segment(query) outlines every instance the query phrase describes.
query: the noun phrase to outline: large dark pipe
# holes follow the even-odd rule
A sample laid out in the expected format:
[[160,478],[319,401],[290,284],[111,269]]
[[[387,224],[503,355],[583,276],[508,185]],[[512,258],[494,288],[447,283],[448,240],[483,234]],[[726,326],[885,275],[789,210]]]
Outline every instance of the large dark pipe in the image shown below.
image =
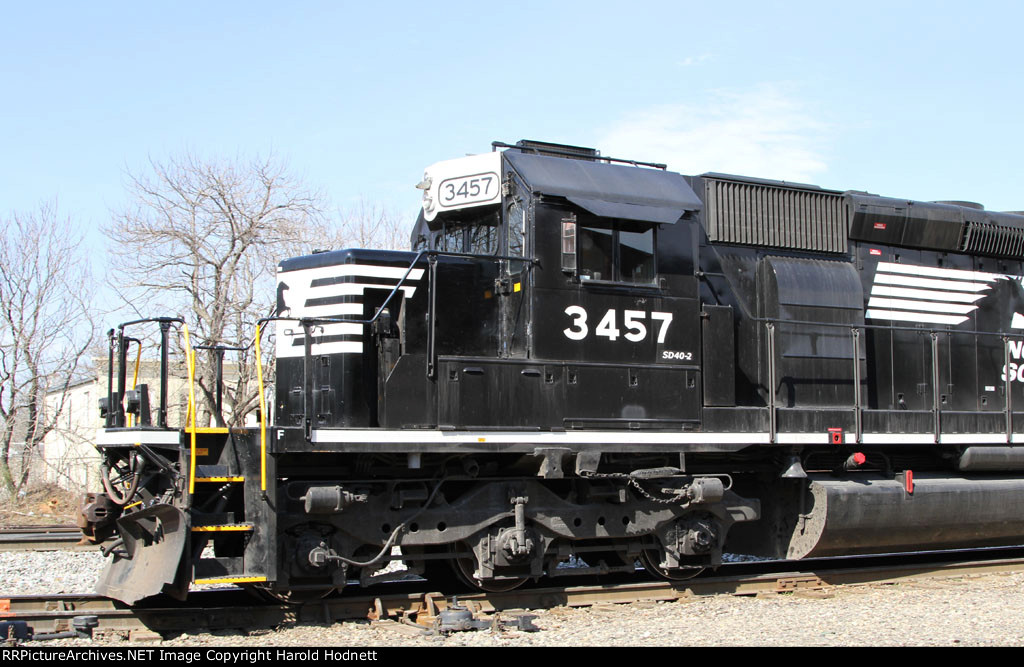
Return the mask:
[[792,558],[834,556],[864,553],[879,553],[1024,544],[1024,482],[1022,478],[951,477],[930,473],[912,475],[912,481],[866,474],[844,479],[837,479],[822,475],[811,475],[803,510],[793,508],[794,520],[786,556]]
[[1018,447],[996,446],[974,446],[964,450],[957,462],[957,469],[961,471],[1019,471],[1024,470],[1024,448]]

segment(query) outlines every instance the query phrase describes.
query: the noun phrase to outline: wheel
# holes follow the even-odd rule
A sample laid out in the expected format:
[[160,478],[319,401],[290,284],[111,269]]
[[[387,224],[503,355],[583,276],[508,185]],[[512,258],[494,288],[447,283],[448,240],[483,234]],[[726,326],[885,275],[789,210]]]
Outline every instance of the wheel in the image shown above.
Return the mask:
[[138,492],[140,478],[145,464],[144,459],[138,452],[129,451],[126,458],[114,460],[110,452],[106,452],[101,469],[101,479],[108,496],[115,505],[122,506],[129,504],[135,497]]
[[[528,581],[528,577],[509,579],[481,581],[473,576],[476,566],[475,559],[471,557],[462,557],[451,560],[452,566],[458,579],[466,585],[482,591],[499,593],[513,590],[521,586]],[[459,543],[454,549],[459,552],[472,551],[466,543]]]
[[646,550],[641,553],[640,560],[645,570],[657,577],[669,581],[683,581],[691,579],[703,572],[706,568],[702,566],[685,566],[681,568],[668,570],[660,566],[660,553],[656,550]]

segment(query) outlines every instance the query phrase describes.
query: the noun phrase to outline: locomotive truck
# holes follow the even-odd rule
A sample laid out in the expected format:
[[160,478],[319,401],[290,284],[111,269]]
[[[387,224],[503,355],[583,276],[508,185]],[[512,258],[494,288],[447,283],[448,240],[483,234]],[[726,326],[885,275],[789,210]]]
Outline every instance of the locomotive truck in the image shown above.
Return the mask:
[[[365,586],[396,577],[384,567],[396,559],[428,581],[453,576],[484,590],[507,590],[533,578],[634,571],[637,562],[660,578],[684,579],[721,563],[723,552],[786,558],[1017,544],[1024,541],[1024,367],[1024,214],[992,212],[967,202],[925,202],[715,173],[686,177],[657,164],[604,157],[594,149],[522,140],[428,167],[420,184],[423,200],[408,252],[346,248],[283,260],[278,267],[277,314],[257,324],[256,347],[274,331],[276,378],[255,428],[214,428],[196,425],[194,397],[183,429],[168,426],[168,348],[182,321],[161,317],[121,325],[111,334],[108,388],[97,445],[103,456],[105,490],[85,507],[86,519],[117,534],[98,591],[129,603],[163,592],[183,597],[191,584],[233,582],[288,601],[315,598],[357,581]],[[127,350],[134,327],[160,328],[161,387],[127,387]],[[561,567],[572,558],[586,567]]]

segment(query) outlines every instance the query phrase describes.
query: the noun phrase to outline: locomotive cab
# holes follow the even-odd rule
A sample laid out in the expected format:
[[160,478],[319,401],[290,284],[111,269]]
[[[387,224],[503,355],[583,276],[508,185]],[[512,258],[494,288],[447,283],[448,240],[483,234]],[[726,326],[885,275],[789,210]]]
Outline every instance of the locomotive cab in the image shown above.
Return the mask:
[[[424,179],[424,209],[412,235],[415,254],[346,250],[283,262],[279,274],[279,313],[292,317],[345,317],[368,320],[381,309],[394,327],[345,322],[317,324],[310,336],[314,413],[308,416],[312,425],[400,428],[439,428],[650,429],[700,422],[701,356],[700,317],[695,270],[696,213],[702,204],[680,175],[655,169],[596,162],[596,155],[559,156],[507,150],[431,166]],[[278,323],[278,366],[286,381],[278,385],[278,412],[294,424],[307,416],[300,415],[303,338],[296,324]],[[328,373],[343,378],[341,389],[334,389]],[[349,275],[328,278],[332,266]],[[404,277],[399,293],[389,294]],[[397,346],[383,342],[397,335]]]

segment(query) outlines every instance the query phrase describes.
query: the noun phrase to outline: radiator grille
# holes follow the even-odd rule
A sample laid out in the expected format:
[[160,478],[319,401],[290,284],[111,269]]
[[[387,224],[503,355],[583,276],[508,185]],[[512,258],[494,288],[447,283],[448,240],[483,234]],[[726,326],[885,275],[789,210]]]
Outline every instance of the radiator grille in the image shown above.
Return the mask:
[[828,192],[706,178],[706,223],[709,240],[721,242],[836,253],[846,253],[849,224],[847,210],[842,195]]
[[960,250],[967,253],[1019,259],[1024,259],[1024,229],[989,223],[975,222],[966,222]]

